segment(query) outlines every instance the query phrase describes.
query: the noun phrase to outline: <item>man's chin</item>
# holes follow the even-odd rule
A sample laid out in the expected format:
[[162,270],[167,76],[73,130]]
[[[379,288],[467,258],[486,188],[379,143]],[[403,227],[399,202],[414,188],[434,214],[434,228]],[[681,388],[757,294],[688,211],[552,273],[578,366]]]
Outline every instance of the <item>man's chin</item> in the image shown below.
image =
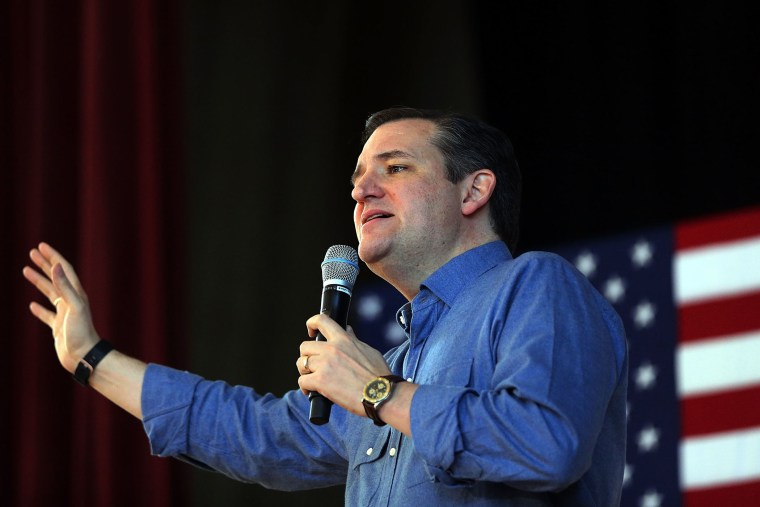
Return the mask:
[[358,252],[359,258],[372,269],[372,265],[382,261],[386,256],[388,252],[387,245],[383,246],[370,243],[372,242],[363,241],[359,243]]

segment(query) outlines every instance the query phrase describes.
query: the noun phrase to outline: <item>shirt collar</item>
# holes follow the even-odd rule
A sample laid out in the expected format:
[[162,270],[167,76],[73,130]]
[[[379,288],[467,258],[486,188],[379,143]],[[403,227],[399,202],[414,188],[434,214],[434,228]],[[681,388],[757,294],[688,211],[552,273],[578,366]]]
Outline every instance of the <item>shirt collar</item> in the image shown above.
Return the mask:
[[450,260],[426,279],[421,285],[421,291],[427,288],[445,303],[450,306],[464,287],[470,284],[472,280],[476,278],[500,263],[513,259],[505,243],[501,241],[494,241],[469,250]]

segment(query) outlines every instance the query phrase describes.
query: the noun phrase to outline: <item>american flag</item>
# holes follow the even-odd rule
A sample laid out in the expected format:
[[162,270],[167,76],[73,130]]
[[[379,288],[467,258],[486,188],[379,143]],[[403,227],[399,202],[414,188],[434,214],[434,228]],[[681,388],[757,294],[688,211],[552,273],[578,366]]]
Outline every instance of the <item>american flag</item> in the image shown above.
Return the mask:
[[[568,245],[552,249],[573,263],[614,306],[625,324],[630,350],[628,409],[628,443],[622,505],[627,507],[704,506],[760,506],[760,208],[756,208]],[[350,320],[358,336],[383,351],[405,339],[395,321],[395,310],[405,301],[389,285],[379,282],[357,286]]]

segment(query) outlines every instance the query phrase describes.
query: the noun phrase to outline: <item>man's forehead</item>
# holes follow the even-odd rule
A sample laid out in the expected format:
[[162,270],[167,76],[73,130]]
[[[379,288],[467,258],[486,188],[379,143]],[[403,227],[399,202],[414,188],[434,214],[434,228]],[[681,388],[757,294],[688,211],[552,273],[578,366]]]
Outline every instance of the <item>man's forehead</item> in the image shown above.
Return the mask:
[[386,123],[380,126],[374,131],[365,144],[358,158],[357,166],[361,164],[363,159],[372,158],[386,159],[392,156],[408,158],[422,158],[424,152],[434,147],[430,141],[436,127],[431,121],[422,119],[403,119]]

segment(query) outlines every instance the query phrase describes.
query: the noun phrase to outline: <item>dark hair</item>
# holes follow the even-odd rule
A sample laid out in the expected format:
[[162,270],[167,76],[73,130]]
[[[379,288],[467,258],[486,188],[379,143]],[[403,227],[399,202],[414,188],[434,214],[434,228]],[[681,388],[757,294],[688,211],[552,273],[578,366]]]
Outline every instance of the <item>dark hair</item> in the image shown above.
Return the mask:
[[405,107],[388,108],[375,113],[367,119],[362,137],[363,145],[378,127],[386,123],[408,119],[423,119],[431,122],[438,128],[430,142],[440,150],[444,158],[447,179],[456,184],[469,174],[481,168],[491,169],[496,177],[496,187],[490,199],[490,218],[493,229],[514,254],[519,234],[519,219],[521,192],[521,176],[512,145],[508,138],[499,130],[477,119],[459,114],[433,110],[418,109]]

